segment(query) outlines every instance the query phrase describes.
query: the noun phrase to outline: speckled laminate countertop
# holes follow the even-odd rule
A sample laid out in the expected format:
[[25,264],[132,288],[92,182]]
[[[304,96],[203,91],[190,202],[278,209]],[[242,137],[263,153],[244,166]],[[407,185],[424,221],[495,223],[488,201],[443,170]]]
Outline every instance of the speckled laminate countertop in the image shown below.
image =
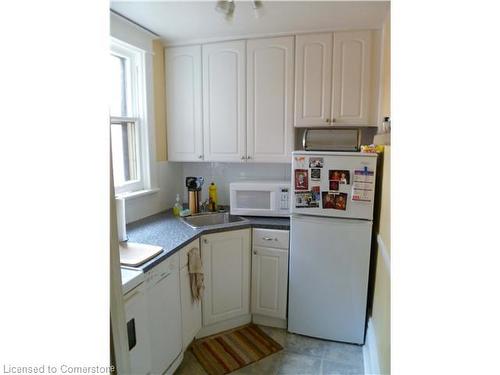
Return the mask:
[[[247,228],[263,228],[289,230],[290,224],[289,218],[251,217],[243,217],[248,220],[241,222],[236,222],[214,226],[207,229],[194,229],[187,225],[179,218],[173,216],[172,211],[168,210],[145,218],[127,225],[127,233],[129,241],[134,242],[161,246],[164,250],[159,255],[135,269],[142,269],[145,273],[156,265],[175,253],[190,242],[204,234]],[[133,269],[132,267],[123,267]]]

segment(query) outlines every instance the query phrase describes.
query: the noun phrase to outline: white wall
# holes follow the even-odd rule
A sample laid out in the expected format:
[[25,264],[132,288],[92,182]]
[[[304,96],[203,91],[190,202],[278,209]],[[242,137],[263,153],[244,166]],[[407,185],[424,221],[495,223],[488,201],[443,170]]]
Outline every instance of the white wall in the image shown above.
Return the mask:
[[139,197],[126,199],[126,221],[129,223],[165,210],[172,207],[175,202],[175,196],[178,191],[181,195],[181,199],[184,184],[182,177],[182,165],[178,163],[164,161],[160,162],[154,162],[158,172],[159,187],[160,191],[147,195]]
[[[291,181],[291,164],[285,164],[235,163],[210,163],[204,162],[202,163],[182,163],[183,172],[182,185],[185,186],[185,178],[188,176],[205,177],[205,183],[202,190],[202,200],[208,199],[208,187],[212,181],[215,182],[218,188],[218,204],[229,205],[229,183],[234,181],[268,179]],[[183,189],[183,201],[187,203],[187,190],[184,186]]]

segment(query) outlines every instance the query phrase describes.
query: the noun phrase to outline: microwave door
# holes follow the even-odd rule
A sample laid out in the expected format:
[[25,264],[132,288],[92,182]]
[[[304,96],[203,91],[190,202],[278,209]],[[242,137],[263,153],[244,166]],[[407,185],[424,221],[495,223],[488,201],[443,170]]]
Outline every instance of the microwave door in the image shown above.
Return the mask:
[[275,193],[268,190],[237,190],[233,192],[234,197],[233,202],[234,208],[236,213],[250,215],[269,214],[272,210],[273,205],[275,200]]

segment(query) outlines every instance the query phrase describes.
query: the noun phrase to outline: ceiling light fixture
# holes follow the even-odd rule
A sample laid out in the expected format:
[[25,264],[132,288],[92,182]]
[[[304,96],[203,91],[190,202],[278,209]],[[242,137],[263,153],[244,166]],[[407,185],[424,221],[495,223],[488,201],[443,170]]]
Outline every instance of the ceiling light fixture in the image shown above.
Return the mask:
[[232,0],[218,0],[215,9],[219,12],[224,14],[226,18],[226,19],[230,19],[233,15],[235,7],[234,1]]
[[[230,21],[233,16],[235,9],[235,4],[234,0],[219,0],[216,5],[215,10],[225,15],[225,18]],[[262,16],[263,3],[264,2],[256,0],[257,1],[252,1],[252,5],[254,12],[255,18],[260,18],[261,14]]]
[[262,1],[260,1],[256,0],[258,1],[253,1],[252,4],[254,10],[254,14],[255,18],[260,18],[261,14],[262,16],[262,12],[263,6]]

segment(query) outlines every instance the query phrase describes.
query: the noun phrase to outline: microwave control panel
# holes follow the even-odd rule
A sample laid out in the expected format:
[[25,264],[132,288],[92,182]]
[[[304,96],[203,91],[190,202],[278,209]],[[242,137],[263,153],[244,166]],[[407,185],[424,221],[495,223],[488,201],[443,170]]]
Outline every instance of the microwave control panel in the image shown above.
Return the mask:
[[280,188],[280,209],[285,210],[285,209],[288,210],[289,208],[289,189],[287,188]]

